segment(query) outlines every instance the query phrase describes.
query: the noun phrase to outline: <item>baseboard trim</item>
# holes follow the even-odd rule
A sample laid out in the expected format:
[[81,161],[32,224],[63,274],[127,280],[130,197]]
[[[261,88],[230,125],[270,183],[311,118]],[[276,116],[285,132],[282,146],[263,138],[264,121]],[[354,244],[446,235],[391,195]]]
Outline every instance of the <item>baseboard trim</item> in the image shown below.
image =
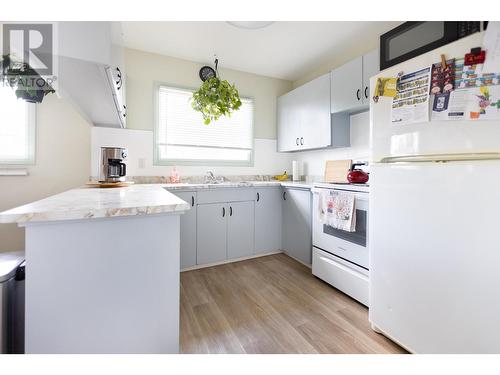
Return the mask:
[[279,250],[275,251],[274,251],[258,254],[254,254],[250,256],[232,259],[200,265],[198,265],[186,268],[180,270],[180,272],[190,271],[200,269],[226,264],[242,261],[261,257],[277,254],[283,253],[285,251]]
[[381,329],[372,322],[369,320],[370,325],[372,330],[377,333],[384,336],[398,345],[407,351],[411,354],[417,354],[415,351],[408,347],[403,344],[396,339],[392,336],[388,334]]
[[309,268],[312,269],[312,264],[308,264],[299,259],[295,257],[294,257],[288,253],[287,253],[285,249],[284,251],[281,251],[285,254],[296,261]]

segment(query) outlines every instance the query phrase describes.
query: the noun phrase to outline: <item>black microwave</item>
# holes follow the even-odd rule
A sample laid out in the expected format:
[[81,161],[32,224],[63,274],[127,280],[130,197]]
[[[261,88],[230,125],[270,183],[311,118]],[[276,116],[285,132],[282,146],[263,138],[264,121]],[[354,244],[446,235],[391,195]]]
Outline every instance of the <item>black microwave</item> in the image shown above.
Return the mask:
[[[481,21],[412,21],[404,23],[380,36],[380,69],[382,70],[427,52],[474,33],[481,31]],[[487,22],[484,22],[485,29]]]

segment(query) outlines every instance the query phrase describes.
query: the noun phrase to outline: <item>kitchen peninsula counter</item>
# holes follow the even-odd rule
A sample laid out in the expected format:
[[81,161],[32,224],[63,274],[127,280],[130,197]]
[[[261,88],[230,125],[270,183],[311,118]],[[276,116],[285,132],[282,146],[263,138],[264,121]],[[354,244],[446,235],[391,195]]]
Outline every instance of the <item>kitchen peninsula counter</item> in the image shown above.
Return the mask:
[[139,185],[125,187],[113,188],[90,188],[86,187],[74,189],[28,204],[0,213],[0,223],[21,223],[84,219],[119,217],[141,215],[173,213],[181,213],[191,208],[188,204],[167,191],[161,185],[155,184]]
[[0,223],[16,223],[25,228],[26,278],[25,353],[179,353],[179,331],[180,215],[191,207],[159,185],[133,185],[127,187],[110,189],[78,188],[0,213]]

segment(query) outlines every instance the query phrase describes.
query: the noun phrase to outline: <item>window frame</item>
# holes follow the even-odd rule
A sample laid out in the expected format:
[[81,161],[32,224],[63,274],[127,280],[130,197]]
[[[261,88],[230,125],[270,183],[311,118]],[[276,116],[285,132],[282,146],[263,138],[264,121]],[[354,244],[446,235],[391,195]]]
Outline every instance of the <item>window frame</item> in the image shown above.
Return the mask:
[[161,87],[182,90],[196,91],[196,88],[174,85],[162,82],[155,81],[153,87],[154,118],[153,137],[153,166],[175,166],[179,165],[188,166],[227,166],[250,167],[254,167],[255,149],[255,137],[254,133],[255,113],[255,99],[250,96],[241,96],[242,99],[251,100],[253,103],[253,113],[251,125],[251,132],[252,136],[251,143],[250,156],[249,160],[242,161],[232,160],[217,160],[195,159],[161,159],[159,156],[159,112],[159,91]]
[[26,106],[28,126],[27,144],[28,152],[28,157],[21,159],[2,159],[0,155],[0,166],[21,165],[35,165],[36,161],[36,111],[37,111],[35,103],[31,103],[25,102]]

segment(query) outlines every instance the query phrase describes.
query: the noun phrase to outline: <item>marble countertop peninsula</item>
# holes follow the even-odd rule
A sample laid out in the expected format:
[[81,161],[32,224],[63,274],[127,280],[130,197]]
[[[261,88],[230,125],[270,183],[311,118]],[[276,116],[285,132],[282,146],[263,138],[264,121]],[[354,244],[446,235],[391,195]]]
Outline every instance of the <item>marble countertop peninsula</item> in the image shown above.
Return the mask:
[[74,189],[0,213],[0,223],[22,223],[101,218],[105,218],[168,213],[181,213],[191,208],[188,204],[168,191],[159,184],[139,184],[117,188],[93,188],[85,187]]

